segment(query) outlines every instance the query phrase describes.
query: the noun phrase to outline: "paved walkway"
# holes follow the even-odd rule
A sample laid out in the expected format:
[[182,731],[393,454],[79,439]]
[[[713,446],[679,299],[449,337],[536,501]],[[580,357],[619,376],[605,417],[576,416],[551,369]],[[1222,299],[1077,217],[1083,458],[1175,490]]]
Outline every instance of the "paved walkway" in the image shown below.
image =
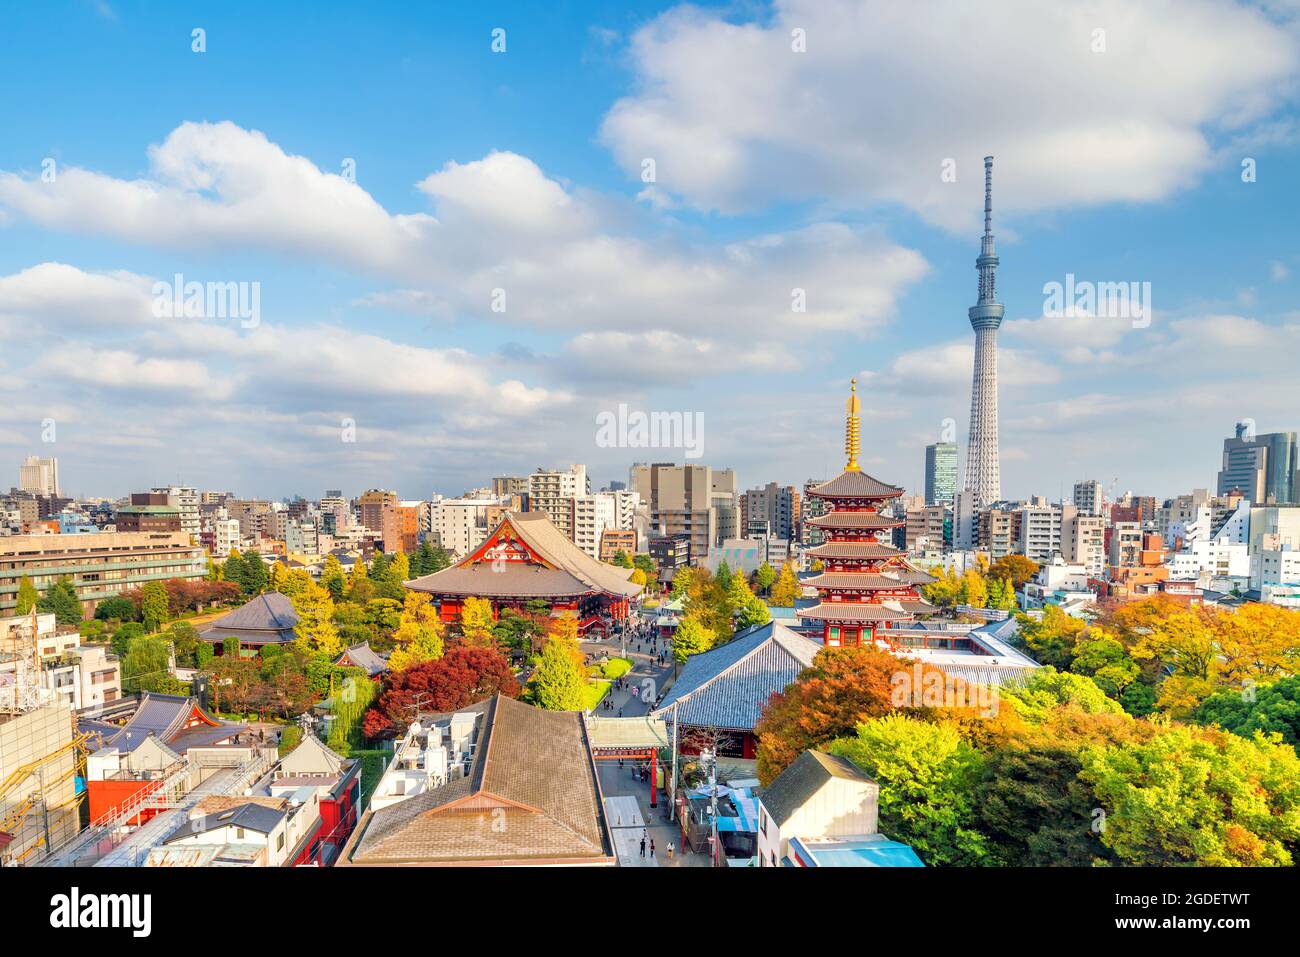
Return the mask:
[[[583,641],[580,648],[595,661],[602,657],[626,657],[633,661],[633,669],[623,678],[623,687],[613,689],[607,697],[612,703],[612,709],[597,707],[595,716],[618,717],[633,717],[647,714],[650,710],[646,701],[647,695],[653,698],[661,697],[673,672],[670,642],[657,641],[647,636],[639,639],[634,632],[622,641],[617,637],[595,641]],[[655,653],[663,653],[666,663],[662,666],[655,664]]]

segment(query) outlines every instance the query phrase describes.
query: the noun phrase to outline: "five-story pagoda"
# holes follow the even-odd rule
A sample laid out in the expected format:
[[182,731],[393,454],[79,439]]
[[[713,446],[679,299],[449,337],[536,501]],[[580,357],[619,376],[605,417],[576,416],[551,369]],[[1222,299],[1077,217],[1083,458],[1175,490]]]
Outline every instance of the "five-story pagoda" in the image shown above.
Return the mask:
[[880,513],[882,506],[903,495],[903,489],[883,483],[862,471],[857,460],[861,449],[860,404],[853,379],[847,409],[845,449],[849,462],[838,477],[809,489],[809,496],[824,501],[827,512],[807,522],[823,530],[825,542],[805,553],[823,563],[823,572],[803,582],[817,589],[819,604],[797,612],[800,618],[823,623],[822,643],[832,647],[855,645],[876,640],[889,642],[889,630],[935,610],[920,597],[919,587],[936,579],[903,560],[904,552],[888,544],[888,532],[906,522]]

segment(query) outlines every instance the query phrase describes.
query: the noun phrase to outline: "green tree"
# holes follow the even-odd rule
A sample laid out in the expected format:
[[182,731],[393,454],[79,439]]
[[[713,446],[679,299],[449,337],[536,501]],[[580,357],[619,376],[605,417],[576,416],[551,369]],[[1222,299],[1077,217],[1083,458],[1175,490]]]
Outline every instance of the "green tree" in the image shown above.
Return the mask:
[[1118,698],[1125,688],[1140,676],[1140,668],[1117,638],[1103,628],[1094,626],[1076,643],[1074,660],[1069,668],[1072,672],[1089,676],[1111,697]]
[[1123,714],[1119,704],[1107,697],[1105,691],[1089,677],[1068,672],[1058,672],[1050,666],[1033,671],[1030,677],[1021,684],[1010,684],[1000,688],[999,699],[1009,704],[1027,721],[1037,723],[1046,719],[1056,709],[1062,706],[1069,706],[1090,714]]
[[129,693],[140,691],[162,691],[171,687],[172,679],[169,669],[169,648],[166,642],[155,636],[144,636],[131,639],[121,666],[123,690]]
[[244,584],[246,594],[255,595],[261,594],[266,588],[269,581],[269,571],[258,550],[251,550],[244,556],[245,574]]
[[879,825],[882,832],[911,846],[926,865],[975,865],[989,863],[992,855],[986,838],[977,828],[974,786],[983,771],[983,757],[963,739],[954,723],[934,723],[893,713],[859,724],[856,736],[833,742],[827,750],[853,761],[879,784]]
[[83,609],[72,581],[66,577],[61,577],[47,589],[45,593],[36,603],[37,610],[42,613],[55,613],[57,623],[65,625],[75,625],[83,620]]
[[922,587],[922,595],[930,603],[942,608],[949,608],[957,604],[961,596],[962,578],[956,574],[955,567],[946,567],[936,578],[936,580]]
[[20,577],[15,615],[28,615],[39,599],[39,594],[28,576]]
[[1258,689],[1252,686],[1240,691],[1223,691],[1210,696],[1195,710],[1195,720],[1203,724],[1216,724],[1237,735],[1249,738],[1257,731],[1280,734],[1283,741],[1294,746],[1300,746],[1300,676],[1290,676]]
[[95,609],[95,618],[102,621],[116,620],[122,622],[133,621],[137,614],[136,605],[129,599],[120,595],[112,595],[98,602]]
[[169,616],[169,604],[166,589],[161,581],[149,581],[142,587],[141,616],[147,632],[153,632],[158,631]]
[[537,706],[547,710],[570,711],[585,711],[587,679],[580,654],[575,643],[563,638],[551,637],[543,646],[540,659],[529,684],[530,696]]
[[724,560],[719,562],[718,566],[714,574],[715,579],[723,589],[729,590],[732,583],[733,573],[728,563]]
[[672,582],[670,593],[672,598],[676,599],[684,597],[688,592],[691,587],[694,574],[693,569],[689,566],[681,566],[675,571]]
[[363,744],[362,720],[375,696],[375,684],[361,668],[346,668],[335,675],[333,699],[333,719],[330,724],[327,743],[336,752],[346,754]]
[[615,566],[625,568],[633,568],[632,560],[624,549],[618,549],[613,556],[610,563]]
[[738,628],[743,629],[765,624],[771,621],[771,613],[763,600],[756,596],[751,596],[738,612],[737,623]]
[[759,594],[768,594],[777,580],[777,573],[768,562],[764,561],[760,566],[755,573],[755,583]]
[[1151,685],[1142,680],[1136,680],[1128,685],[1120,694],[1119,701],[1125,712],[1135,717],[1142,717],[1153,714],[1157,710],[1156,703],[1156,692]]
[[1017,638],[1026,647],[1033,658],[1044,665],[1050,665],[1063,670],[1068,670],[1073,659],[1075,645],[1086,629],[1085,622],[1066,613],[1059,606],[1048,604],[1043,610],[1041,621],[1036,621],[1026,615],[1018,615],[1019,627]]
[[403,671],[412,665],[441,658],[444,650],[445,627],[439,618],[437,608],[432,603],[429,594],[411,591],[407,595],[405,607],[393,636],[398,645],[390,655],[389,666],[395,672]]
[[1080,778],[1092,786],[1105,815],[1100,839],[1124,864],[1134,866],[1292,866],[1292,849],[1300,839],[1300,762],[1293,747],[1257,732],[1252,739],[1171,723],[1148,741],[1128,741],[1084,750]]
[[638,554],[633,556],[632,561],[635,568],[639,569],[646,575],[647,581],[652,582],[656,580],[658,572],[653,559],[647,554]]
[[343,600],[346,589],[346,579],[341,564],[335,555],[331,554],[325,559],[320,578],[320,583],[330,594],[332,600],[336,602]]
[[221,567],[221,575],[224,580],[237,584],[244,595],[249,594],[249,574],[246,562],[237,549],[232,549]]
[[679,663],[683,663],[692,655],[706,651],[713,646],[716,637],[713,631],[705,627],[697,616],[687,615],[680,622],[672,639],[673,658]]

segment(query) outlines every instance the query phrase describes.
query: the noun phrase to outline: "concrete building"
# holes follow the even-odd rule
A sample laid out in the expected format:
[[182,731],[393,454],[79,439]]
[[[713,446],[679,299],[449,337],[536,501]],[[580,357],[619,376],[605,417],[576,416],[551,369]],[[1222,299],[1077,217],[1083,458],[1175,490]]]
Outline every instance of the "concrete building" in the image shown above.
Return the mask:
[[544,512],[551,520],[552,524],[568,538],[574,541],[574,498],[588,495],[590,487],[586,466],[582,464],[573,464],[568,470],[548,469],[538,469],[528,476],[528,510]]
[[40,496],[60,497],[60,490],[57,458],[44,459],[37,456],[28,456],[20,466],[19,475],[19,489]]
[[710,546],[727,538],[737,537],[739,521],[734,470],[714,470],[707,465],[635,464],[630,471],[630,485],[649,506],[651,530],[658,535],[684,536],[690,540],[692,554],[701,557],[708,555]]
[[1107,558],[1105,543],[1105,520],[1096,515],[1076,513],[1062,518],[1061,552],[1065,562],[1083,565],[1093,577],[1099,577],[1104,574]]
[[572,540],[581,549],[594,558],[598,558],[600,554],[600,546],[603,532],[617,528],[617,505],[614,496],[608,493],[597,493],[588,495],[577,495],[572,498]]
[[1017,552],[1040,564],[1051,561],[1053,557],[1061,552],[1061,536],[1063,513],[1061,506],[1047,504],[1023,506],[1015,514],[1018,521]]
[[12,614],[21,577],[30,577],[37,590],[42,592],[61,577],[70,576],[88,618],[98,600],[143,586],[146,581],[203,578],[207,573],[207,556],[203,548],[192,543],[185,533],[102,533],[96,534],[64,535],[29,535],[0,538],[0,614]]
[[1100,481],[1094,479],[1075,482],[1073,489],[1073,504],[1080,513],[1086,516],[1102,516],[1103,488]]
[[197,540],[201,528],[200,517],[200,501],[198,491],[193,488],[178,486],[153,487],[152,493],[166,496],[166,504],[176,508],[180,519],[180,530],[192,536]]
[[0,781],[6,784],[0,796],[0,821],[7,840],[0,844],[0,866],[29,863],[51,846],[56,846],[75,837],[81,829],[76,787],[77,748],[74,742],[74,713],[66,703],[58,703],[17,710],[0,710]]
[[179,508],[169,503],[169,495],[156,493],[132,493],[129,504],[120,507],[116,510],[114,518],[116,529],[121,532],[178,532],[183,530]]
[[765,533],[786,539],[792,538],[795,530],[795,501],[798,494],[793,486],[781,486],[771,481],[766,486],[746,491],[740,497],[740,521],[747,534],[755,530],[756,521],[764,523]]
[[1224,439],[1221,470],[1218,475],[1218,493],[1223,496],[1237,489],[1253,504],[1292,504],[1300,501],[1300,461],[1298,457],[1297,436],[1295,432],[1252,434],[1246,423],[1238,423],[1233,438]]
[[938,442],[925,447],[925,505],[932,505],[953,502],[958,486],[958,454],[956,442]]
[[442,547],[455,557],[465,557],[485,541],[489,532],[495,526],[490,520],[490,512],[508,505],[507,501],[489,497],[485,498],[443,499],[440,503],[438,513],[440,523],[439,536]]

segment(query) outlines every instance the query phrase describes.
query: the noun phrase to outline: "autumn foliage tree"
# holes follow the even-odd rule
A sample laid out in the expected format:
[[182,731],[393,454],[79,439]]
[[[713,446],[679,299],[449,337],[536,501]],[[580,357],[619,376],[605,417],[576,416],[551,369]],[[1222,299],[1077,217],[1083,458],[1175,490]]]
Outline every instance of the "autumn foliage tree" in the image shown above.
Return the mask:
[[757,763],[759,776],[764,785],[768,784],[804,750],[824,744],[836,738],[855,735],[858,723],[893,711],[891,681],[896,674],[911,674],[911,664],[873,646],[864,645],[841,648],[822,648],[812,662],[786,690],[771,697],[755,730],[758,737]]
[[518,696],[520,687],[505,656],[495,649],[460,646],[449,647],[441,658],[416,664],[399,673],[390,673],[383,682],[383,687],[374,704],[366,713],[362,729],[367,737],[378,737],[406,727],[414,716],[417,702],[422,711],[446,712],[461,709],[498,694],[513,698]]

